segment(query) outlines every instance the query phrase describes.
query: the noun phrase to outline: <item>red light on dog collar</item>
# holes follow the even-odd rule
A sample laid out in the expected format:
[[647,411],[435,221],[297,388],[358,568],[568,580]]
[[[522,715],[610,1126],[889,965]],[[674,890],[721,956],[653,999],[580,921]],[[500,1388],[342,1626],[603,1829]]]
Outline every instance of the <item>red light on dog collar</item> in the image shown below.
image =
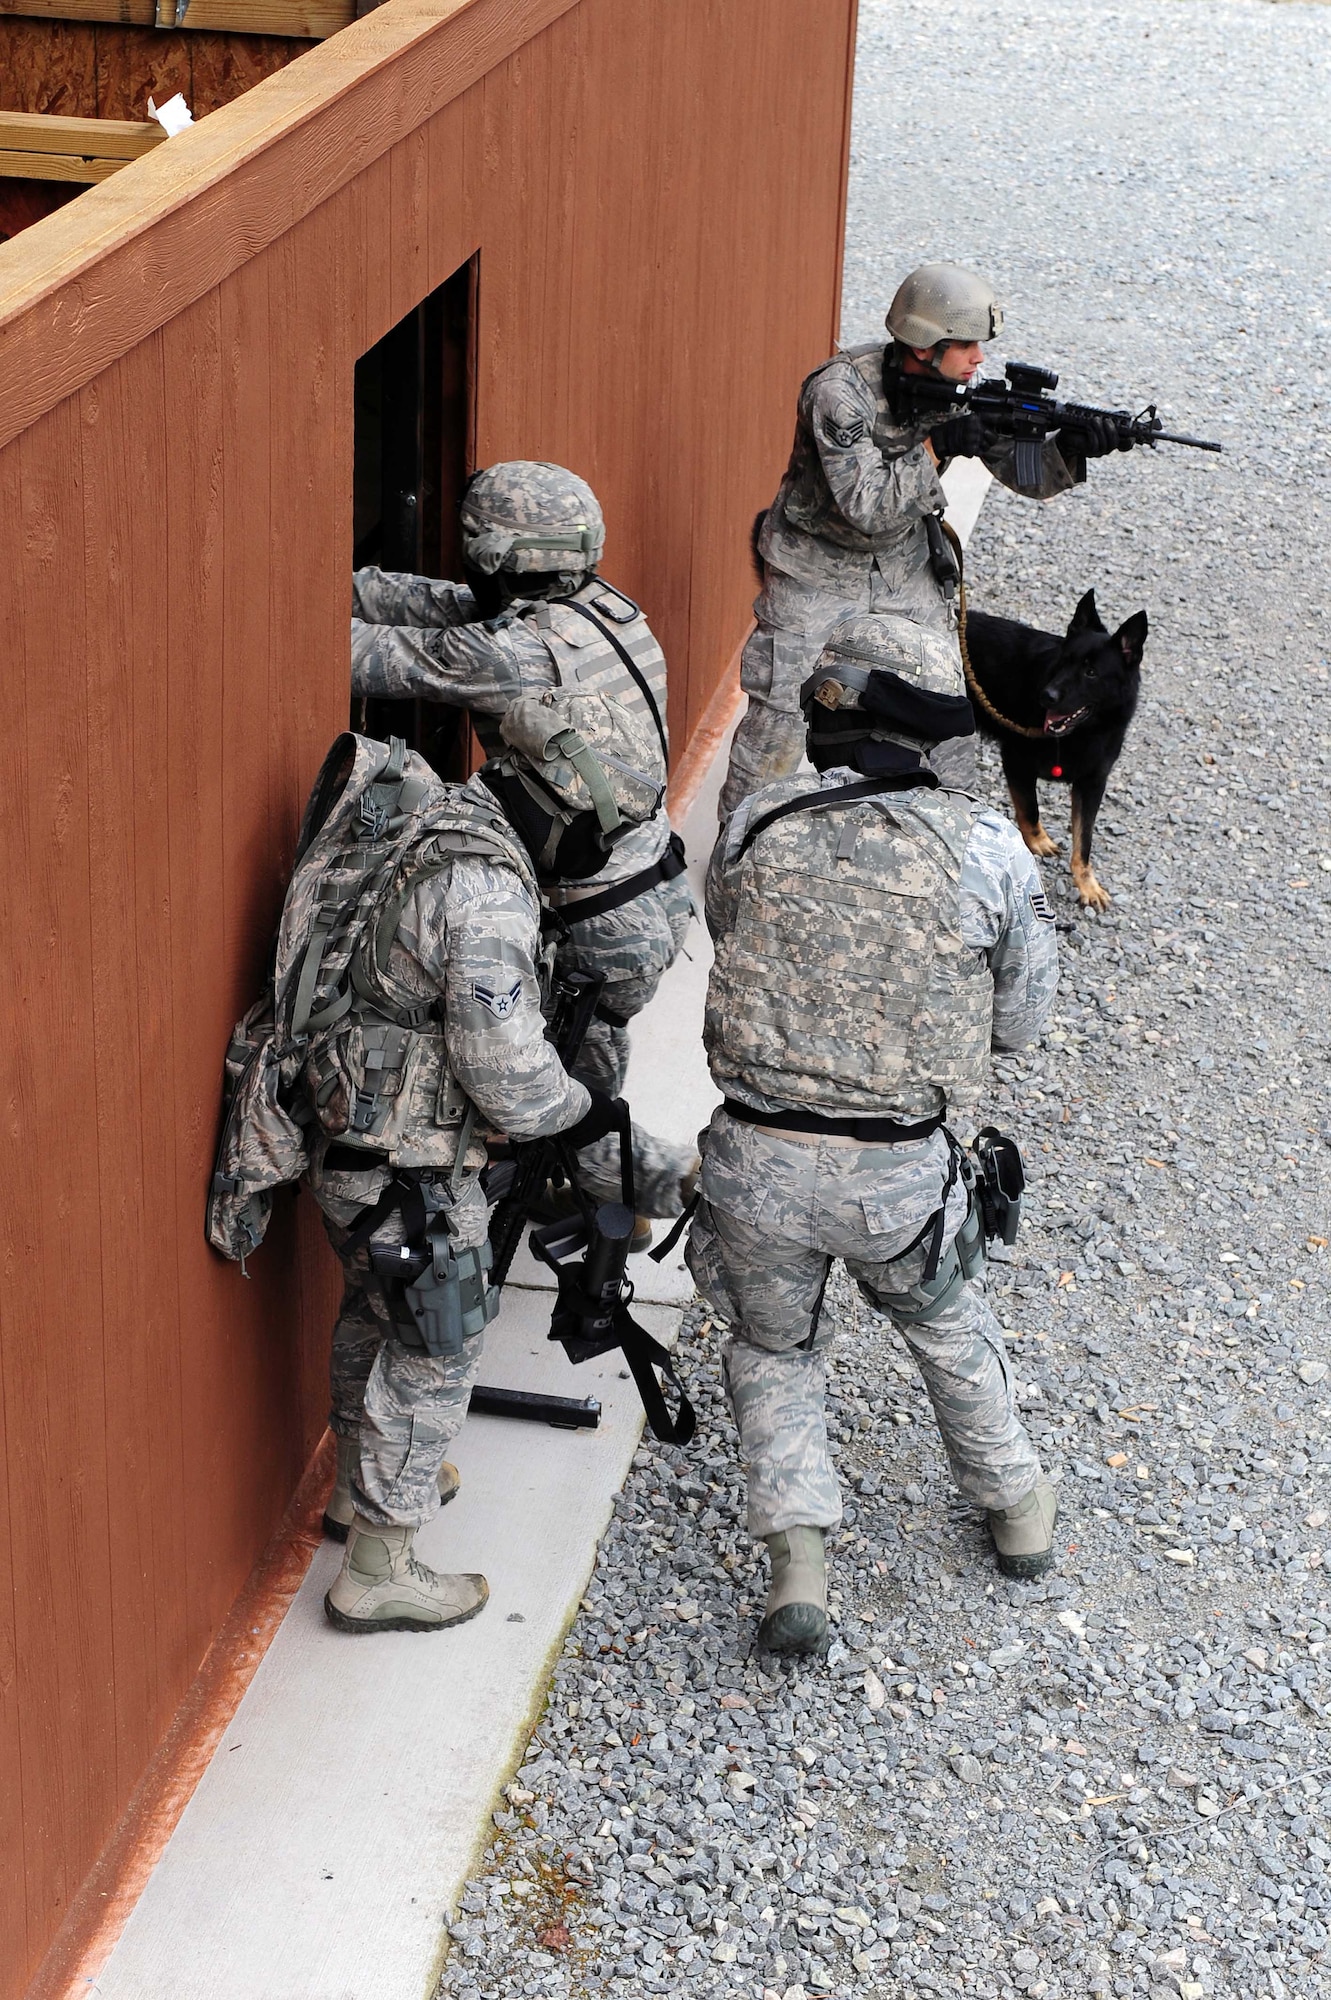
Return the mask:
[[1061,765],[1053,765],[1051,768],[1051,774],[1053,778],[1061,778],[1063,775],[1063,769]]

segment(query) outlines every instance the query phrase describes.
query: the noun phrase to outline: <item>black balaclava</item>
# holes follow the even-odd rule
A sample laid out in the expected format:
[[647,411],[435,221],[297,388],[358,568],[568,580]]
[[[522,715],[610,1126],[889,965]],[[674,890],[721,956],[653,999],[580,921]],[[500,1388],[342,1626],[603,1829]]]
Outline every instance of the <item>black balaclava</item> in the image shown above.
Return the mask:
[[579,573],[563,571],[526,571],[519,573],[503,568],[493,573],[481,571],[463,559],[464,579],[474,598],[481,618],[488,620],[501,616],[514,602],[548,600],[575,595],[596,573],[590,570]]
[[975,722],[969,698],[932,693],[885,669],[872,669],[856,707],[831,709],[812,697],[806,707],[809,759],[820,772],[843,764],[867,776],[898,775],[919,766],[930,748],[946,739],[975,733]]

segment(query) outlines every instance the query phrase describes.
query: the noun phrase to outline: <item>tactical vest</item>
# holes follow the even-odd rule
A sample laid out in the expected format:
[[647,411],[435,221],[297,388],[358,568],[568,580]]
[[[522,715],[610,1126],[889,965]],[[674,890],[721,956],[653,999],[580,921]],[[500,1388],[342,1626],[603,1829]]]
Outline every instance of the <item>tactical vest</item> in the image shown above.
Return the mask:
[[[632,600],[599,578],[593,578],[569,599],[534,603],[520,614],[523,623],[538,637],[552,662],[559,687],[595,688],[644,719],[661,749],[660,781],[664,786],[668,739],[666,717],[667,695],[665,657],[645,617]],[[477,735],[489,755],[502,751],[497,717],[473,714]]]
[[[397,738],[390,746],[347,733],[334,743],[310,798],[280,922],[269,989],[235,1029],[227,1057],[227,1103],[208,1213],[208,1237],[227,1256],[246,1256],[263,1237],[273,1187],[298,1177],[306,1164],[303,1133],[315,1126],[347,1147],[362,1148],[403,1168],[452,1168],[469,1125],[467,1097],[449,1067],[438,993],[395,940],[405,904],[421,883],[451,868],[460,855],[497,859],[517,872],[538,908],[539,894],[531,862],[498,805],[479,789],[446,785]],[[485,1163],[479,1143],[473,1165]]]
[[795,444],[790,465],[776,505],[787,524],[843,548],[866,553],[876,552],[920,531],[917,517],[905,514],[880,536],[870,537],[847,522],[830,491],[805,409],[806,401],[818,379],[832,367],[849,364],[873,394],[875,410],[871,434],[872,442],[891,461],[922,441],[937,413],[904,423],[894,417],[883,390],[884,345],[881,341],[860,344],[839,352],[810,373],[802,387]]
[[977,1094],[985,1080],[991,1035],[992,981],[982,955],[962,944],[960,910],[961,862],[978,806],[963,794],[919,789],[836,807],[837,792],[831,789],[808,792],[808,806],[763,827],[738,863],[738,904],[734,928],[718,940],[707,1000],[704,1036],[715,1082],[726,1092],[830,1116],[924,1119]]

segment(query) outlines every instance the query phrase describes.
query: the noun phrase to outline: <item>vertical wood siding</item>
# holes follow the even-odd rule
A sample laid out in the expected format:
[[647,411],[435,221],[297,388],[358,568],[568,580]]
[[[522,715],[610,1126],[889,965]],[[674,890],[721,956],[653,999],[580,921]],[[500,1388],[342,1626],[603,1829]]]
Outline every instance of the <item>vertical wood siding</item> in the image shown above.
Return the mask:
[[134,1788],[323,1431],[335,1270],[309,1206],[284,1196],[249,1281],[209,1253],[201,1233],[224,1043],[259,981],[306,788],[347,711],[353,363],[390,325],[479,250],[477,457],[541,456],[572,464],[598,489],[609,526],[605,571],[645,604],[671,659],[671,727],[681,753],[745,635],[752,592],[747,531],[786,461],[796,384],[834,338],[853,0],[582,0],[295,224],[0,449],[0,665],[5,695],[0,771],[7,807],[0,1253],[0,1997],[21,1995]]

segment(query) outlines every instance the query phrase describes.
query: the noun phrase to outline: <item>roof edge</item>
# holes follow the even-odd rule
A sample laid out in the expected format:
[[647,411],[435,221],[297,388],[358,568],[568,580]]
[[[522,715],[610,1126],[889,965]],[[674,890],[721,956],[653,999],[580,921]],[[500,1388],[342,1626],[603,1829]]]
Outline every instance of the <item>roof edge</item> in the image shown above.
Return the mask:
[[579,4],[579,0],[391,0],[0,248],[0,448],[282,235],[520,47]]

